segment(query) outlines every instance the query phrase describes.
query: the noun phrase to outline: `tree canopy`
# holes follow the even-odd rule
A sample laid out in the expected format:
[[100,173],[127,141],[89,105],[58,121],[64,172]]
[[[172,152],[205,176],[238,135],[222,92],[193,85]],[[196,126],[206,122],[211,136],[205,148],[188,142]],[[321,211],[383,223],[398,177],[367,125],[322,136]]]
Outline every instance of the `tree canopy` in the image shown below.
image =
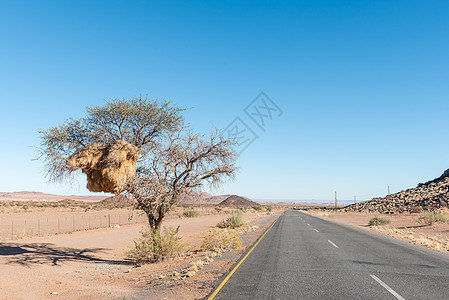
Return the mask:
[[61,182],[71,177],[74,168],[67,164],[67,159],[89,145],[98,144],[111,144],[117,141],[122,140],[135,146],[139,149],[139,156],[145,156],[152,147],[155,139],[165,132],[173,131],[182,126],[184,121],[181,112],[185,109],[175,106],[171,101],[157,101],[140,97],[136,97],[129,100],[119,99],[108,101],[102,106],[91,106],[86,109],[86,116],[78,119],[68,119],[62,125],[39,131],[41,142],[39,149],[39,158],[44,161],[46,174],[51,182]]

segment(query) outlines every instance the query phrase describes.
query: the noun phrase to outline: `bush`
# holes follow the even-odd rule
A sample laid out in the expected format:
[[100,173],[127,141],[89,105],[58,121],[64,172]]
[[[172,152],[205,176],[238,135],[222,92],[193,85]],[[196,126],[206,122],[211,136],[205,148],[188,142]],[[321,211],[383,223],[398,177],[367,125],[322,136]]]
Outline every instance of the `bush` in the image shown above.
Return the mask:
[[385,225],[390,223],[390,220],[387,219],[382,217],[375,216],[375,217],[369,220],[369,226],[376,226]]
[[262,210],[262,207],[260,206],[254,206],[252,207],[255,211],[259,211],[258,212]]
[[163,231],[160,232],[154,229],[145,229],[140,232],[141,236],[139,240],[134,242],[134,248],[127,252],[126,256],[134,262],[132,263],[139,264],[157,262],[169,258],[178,256],[181,253],[184,246],[177,234],[178,230],[171,227],[164,227]]
[[241,241],[236,231],[232,229],[227,228],[223,229],[214,228],[207,234],[203,237],[202,248],[206,250],[221,251],[229,249],[233,249],[237,248],[241,246]]
[[423,212],[423,216],[421,218],[424,222],[430,226],[434,223],[439,222],[443,222],[443,223],[448,221],[448,217],[447,217],[439,212],[437,211],[425,211],[427,212]]
[[186,209],[185,211],[184,209],[183,215],[186,217],[197,217],[199,216],[199,212],[197,210],[193,209]]
[[421,213],[423,212],[423,208],[419,206],[416,206],[411,208],[411,213]]
[[227,228],[234,229],[243,225],[244,223],[242,216],[244,214],[240,211],[236,211],[238,212],[233,213],[233,215],[227,219],[222,221],[216,225],[216,227],[221,228]]

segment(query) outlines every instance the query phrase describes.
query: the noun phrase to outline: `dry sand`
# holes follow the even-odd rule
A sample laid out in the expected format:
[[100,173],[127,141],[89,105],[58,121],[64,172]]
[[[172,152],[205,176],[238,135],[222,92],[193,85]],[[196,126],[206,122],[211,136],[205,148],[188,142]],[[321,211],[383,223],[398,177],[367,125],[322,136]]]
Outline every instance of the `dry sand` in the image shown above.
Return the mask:
[[[0,299],[119,299],[126,298],[169,299],[197,299],[205,296],[212,291],[214,282],[227,272],[234,262],[241,254],[244,248],[224,255],[195,276],[181,281],[164,280],[165,274],[188,267],[191,262],[205,256],[204,252],[198,252],[201,241],[201,235],[207,232],[228,215],[224,214],[218,214],[191,218],[173,217],[165,222],[164,226],[180,227],[179,235],[189,246],[190,251],[184,256],[160,263],[145,265],[137,268],[124,261],[125,253],[138,237],[142,225],[129,225],[118,228],[105,228],[52,236],[28,238],[12,241],[0,242],[0,263],[1,267],[0,286]],[[246,213],[243,220],[262,225],[258,231],[248,235],[245,241],[246,246],[252,243],[277,215]]]

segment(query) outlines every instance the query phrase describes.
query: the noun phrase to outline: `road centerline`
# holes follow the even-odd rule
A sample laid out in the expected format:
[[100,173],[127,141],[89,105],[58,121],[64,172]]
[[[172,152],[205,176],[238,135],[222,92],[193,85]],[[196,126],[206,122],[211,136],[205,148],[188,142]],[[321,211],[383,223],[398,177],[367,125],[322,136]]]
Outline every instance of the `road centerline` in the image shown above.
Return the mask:
[[318,233],[320,232],[316,229],[313,229]]
[[377,277],[374,275],[369,275],[377,282],[389,292],[396,298],[400,300],[406,300],[400,295],[389,286]]
[[336,248],[339,248],[336,244],[329,240],[327,241]]

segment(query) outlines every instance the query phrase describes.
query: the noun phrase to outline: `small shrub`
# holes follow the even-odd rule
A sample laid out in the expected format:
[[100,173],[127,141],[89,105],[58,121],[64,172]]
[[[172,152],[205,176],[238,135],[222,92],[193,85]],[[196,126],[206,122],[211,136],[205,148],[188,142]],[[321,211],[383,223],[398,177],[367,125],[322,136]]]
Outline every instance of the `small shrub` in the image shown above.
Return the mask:
[[262,210],[262,207],[260,206],[253,206],[252,208],[256,211],[258,212]]
[[198,217],[199,215],[199,211],[198,211],[194,209],[186,209],[185,211],[184,209],[183,215],[186,217]]
[[423,208],[419,206],[416,206],[411,208],[411,213],[421,213],[423,212]]
[[375,216],[375,217],[369,220],[369,226],[376,226],[385,225],[390,223],[390,220],[387,219],[382,217]]
[[236,211],[238,212],[233,213],[233,215],[227,219],[222,221],[216,225],[216,227],[221,228],[227,228],[234,229],[243,225],[244,223],[242,216],[244,214],[240,211]]
[[272,211],[272,207],[268,206],[267,208],[266,206],[266,210],[269,212],[270,212]]
[[223,210],[222,209],[218,207],[215,207],[216,212],[219,213]]
[[241,246],[241,241],[238,234],[235,230],[226,228],[222,229],[214,228],[207,234],[203,237],[202,248],[206,250],[220,251],[237,248]]
[[439,212],[437,211],[425,211],[420,219],[424,221],[424,223],[428,224],[430,226],[434,223],[440,222],[444,222],[443,223],[448,221],[448,217],[447,217]]
[[171,227],[165,227],[162,232],[152,229],[145,229],[140,232],[141,236],[139,240],[134,242],[134,247],[126,253],[126,256],[134,262],[132,263],[139,264],[157,262],[169,258],[178,256],[181,253],[184,246],[177,234],[178,230]]

